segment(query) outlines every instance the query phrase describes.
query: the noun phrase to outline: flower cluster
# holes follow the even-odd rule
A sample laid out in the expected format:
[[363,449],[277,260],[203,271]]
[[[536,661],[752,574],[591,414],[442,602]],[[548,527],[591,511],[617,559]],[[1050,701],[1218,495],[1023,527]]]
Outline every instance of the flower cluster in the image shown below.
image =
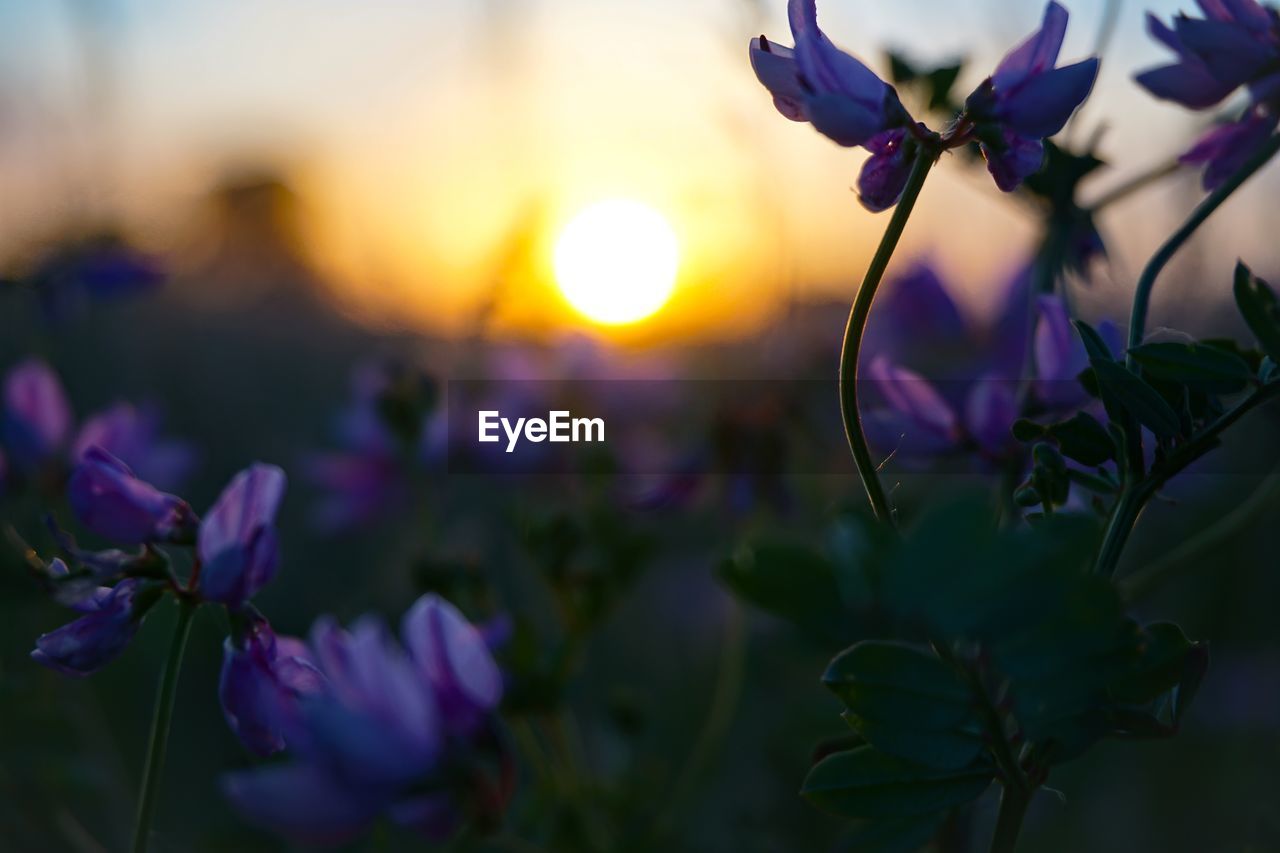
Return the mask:
[[[1088,366],[1088,357],[1073,328],[1064,303],[1055,296],[1033,296],[1031,267],[1021,268],[1008,286],[995,323],[988,329],[976,328],[967,322],[951,297],[950,288],[932,267],[921,263],[891,284],[880,310],[872,319],[868,347],[872,358],[863,377],[879,403],[870,407],[865,420],[873,443],[908,464],[969,451],[994,464],[1021,453],[1010,428],[1027,410],[1053,415],[1073,412],[1091,402],[1077,378]],[[954,374],[937,383],[901,363],[913,359],[908,342],[924,339],[949,352]],[[1114,349],[1119,346],[1118,329],[1106,322],[1100,328]],[[1030,350],[1022,343],[1032,338]]]
[[235,807],[248,819],[292,839],[308,843],[336,843],[359,835],[378,815],[437,840],[453,833],[467,810],[482,815],[500,808],[511,779],[491,783],[480,760],[486,750],[497,753],[490,719],[502,696],[502,678],[482,635],[455,607],[432,594],[420,598],[402,620],[399,645],[379,619],[363,618],[347,631],[327,617],[315,623],[308,642],[274,635],[264,619],[250,618],[237,638],[228,639],[219,693],[229,723],[249,749],[262,756],[287,749],[288,761],[228,775],[224,788]]
[[412,486],[410,473],[435,462],[443,455],[446,423],[437,402],[438,388],[432,378],[411,367],[395,362],[373,362],[359,367],[352,375],[351,400],[338,419],[337,436],[342,449],[310,454],[304,462],[305,477],[325,494],[315,512],[316,525],[322,529],[347,528],[368,523],[404,502]]
[[1250,102],[1240,119],[1213,129],[1182,157],[1184,163],[1205,164],[1204,182],[1206,189],[1216,188],[1242,167],[1275,131],[1280,119],[1280,13],[1253,0],[1197,0],[1205,18],[1193,18],[1181,13],[1170,27],[1151,14],[1147,16],[1150,34],[1176,54],[1177,62],[1138,74],[1137,81],[1155,96],[1198,110],[1211,109],[1241,87],[1247,87]]
[[[67,498],[78,520],[93,533],[119,546],[142,546],[135,554],[117,550],[85,552],[63,537],[67,553],[78,565],[73,572],[61,558],[53,561],[46,576],[58,599],[84,615],[39,639],[33,659],[66,675],[90,675],[124,651],[146,613],[168,590],[190,600],[219,602],[236,612],[273,576],[279,558],[273,523],[285,485],[285,473],[272,465],[256,464],[235,476],[202,520],[185,500],[164,492],[136,476],[126,464],[98,446],[89,447],[71,475]],[[174,573],[159,545],[195,546],[195,558],[190,576],[184,583]]]
[[88,417],[77,431],[73,411],[59,377],[47,363],[32,358],[13,367],[3,381],[3,410],[0,417],[0,485],[21,479],[43,486],[59,485],[66,469],[77,464],[95,446],[128,463],[147,480],[163,488],[176,488],[190,472],[196,459],[193,449],[184,442],[163,439],[159,433],[159,417],[157,411],[120,402]]
[[1058,133],[1092,89],[1099,68],[1096,58],[1060,68],[1056,67],[1068,19],[1067,11],[1055,1],[1048,5],[1041,28],[1002,60],[996,71],[971,94],[952,128],[941,138],[910,116],[895,90],[859,60],[835,47],[817,25],[815,0],[789,0],[789,16],[795,48],[776,46],[763,36],[751,43],[751,60],[759,81],[769,90],[780,113],[790,120],[808,123],[843,147],[864,147],[871,153],[858,180],[860,202],[874,212],[894,206],[902,196],[921,145],[934,153],[978,141],[998,187],[1010,192],[1041,168],[1044,158],[1043,140]]

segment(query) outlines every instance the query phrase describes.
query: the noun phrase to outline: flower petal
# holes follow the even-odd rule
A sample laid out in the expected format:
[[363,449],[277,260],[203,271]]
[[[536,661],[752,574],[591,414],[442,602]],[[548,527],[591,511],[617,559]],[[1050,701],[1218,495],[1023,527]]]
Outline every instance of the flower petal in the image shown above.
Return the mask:
[[1048,71],[1030,78],[1013,93],[1001,100],[1000,116],[1008,127],[1029,137],[1047,138],[1061,131],[1072,114],[1089,95],[1097,78],[1099,63],[1098,58],[1090,58],[1079,63]]
[[1030,77],[1051,70],[1056,63],[1064,39],[1069,17],[1067,10],[1056,2],[1050,2],[1046,8],[1040,29],[1007,55],[1001,62],[992,77],[992,81],[997,90],[1010,91]]

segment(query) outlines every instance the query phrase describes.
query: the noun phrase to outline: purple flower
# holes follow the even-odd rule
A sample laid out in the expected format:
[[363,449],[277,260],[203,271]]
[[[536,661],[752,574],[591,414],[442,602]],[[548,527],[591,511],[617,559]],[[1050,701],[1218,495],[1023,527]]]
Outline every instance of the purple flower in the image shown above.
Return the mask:
[[1181,156],[1180,163],[1206,166],[1203,176],[1203,187],[1210,191],[1218,187],[1241,169],[1272,135],[1280,122],[1280,116],[1267,114],[1258,108],[1250,110],[1240,121],[1221,125],[1206,133],[1191,149]]
[[1216,188],[1235,172],[1269,139],[1280,119],[1280,14],[1252,0],[1197,0],[1206,19],[1196,19],[1180,14],[1171,28],[1152,15],[1147,16],[1150,35],[1176,53],[1177,62],[1138,74],[1137,81],[1155,96],[1198,110],[1212,108],[1242,86],[1248,86],[1250,105],[1240,120],[1211,130],[1181,160],[1186,163],[1207,165],[1203,180],[1206,190]]
[[1097,76],[1099,63],[1096,57],[1060,68],[1056,66],[1069,18],[1066,9],[1056,2],[1050,2],[1046,9],[1041,28],[1002,60],[993,75],[968,98],[965,109],[967,118],[976,124],[982,151],[991,173],[1002,190],[1011,191],[1041,167],[1044,158],[1042,140],[1058,133],[1091,92]]
[[913,165],[913,148],[908,143],[909,138],[905,129],[896,128],[877,135],[867,142],[866,147],[873,153],[863,165],[858,182],[859,201],[871,212],[881,212],[897,204],[907,184]]
[[325,531],[368,523],[403,504],[412,484],[408,475],[416,464],[430,465],[443,457],[447,423],[431,398],[436,394],[429,375],[396,363],[376,362],[359,366],[352,375],[351,402],[339,416],[337,434],[341,450],[308,455],[303,461],[304,478],[323,492],[323,498],[314,512],[315,525]]
[[71,459],[78,463],[90,447],[97,446],[129,464],[141,478],[163,489],[176,489],[190,473],[195,461],[195,453],[187,442],[160,439],[159,433],[159,414],[152,408],[140,408],[125,402],[120,402],[86,419],[72,444]]
[[124,650],[135,635],[142,614],[135,612],[135,601],[140,581],[127,578],[113,587],[101,587],[91,596],[74,605],[73,609],[85,615],[54,631],[40,636],[31,655],[32,659],[44,666],[69,676],[79,677],[89,675],[116,658]]
[[197,556],[201,562],[200,591],[205,598],[232,606],[238,605],[249,599],[271,579],[277,567],[279,555],[274,520],[286,486],[286,479],[282,470],[275,466],[257,463],[236,475],[201,522],[197,538]]
[[758,78],[774,97],[775,104],[785,117],[794,121],[806,121],[844,147],[862,146],[884,131],[903,123],[905,114],[892,88],[858,60],[835,47],[818,27],[815,0],[789,0],[788,11],[795,47],[790,49],[772,44],[763,36],[752,42],[750,56]]
[[[995,324],[986,330],[965,327],[945,285],[928,266],[920,266],[910,272],[903,283],[889,282],[895,293],[906,293],[907,284],[917,283],[916,299],[906,302],[910,310],[899,310],[892,299],[887,317],[896,333],[885,351],[878,344],[890,337],[877,332],[883,314],[873,313],[869,333],[871,359],[862,378],[871,391],[864,419],[872,444],[886,452],[893,451],[907,464],[962,451],[975,451],[991,462],[1019,451],[1010,429],[1022,412],[1018,394],[1027,359],[1026,340],[1031,331],[1030,271],[1020,270],[1008,288]],[[1088,361],[1064,305],[1056,297],[1044,296],[1037,301],[1034,346],[1034,381],[1029,390],[1037,407],[1063,413],[1086,405],[1090,400],[1076,379]],[[918,362],[937,346],[970,351],[967,361],[954,361],[950,380],[935,382],[899,362],[906,359]],[[1118,338],[1115,327],[1105,322],[1100,327],[1109,338]],[[914,316],[925,318],[915,330],[910,322]]]
[[3,436],[15,466],[29,472],[38,469],[62,450],[69,438],[73,424],[73,415],[63,387],[56,373],[43,361],[31,359],[13,368],[6,377],[4,388]]
[[1280,80],[1280,17],[1254,0],[1197,0],[1206,19],[1196,19],[1179,13],[1171,29],[1152,14],[1147,16],[1150,35],[1176,53],[1177,62],[1138,74],[1136,80],[1156,97],[1176,102],[1193,109],[1206,109],[1219,103],[1241,86],[1249,84],[1254,94],[1273,95]]
[[438,597],[428,596],[420,599],[404,617],[402,631],[405,643],[419,665],[419,670],[434,687],[445,727],[452,733],[469,733],[496,707],[502,692],[502,677],[490,654],[486,639],[452,604]]
[[75,514],[88,529],[111,541],[122,544],[136,544],[171,539],[191,526],[194,520],[190,507],[181,498],[161,492],[135,476],[128,466],[101,448],[91,447],[86,452],[72,474],[68,487],[68,499]]
[[290,637],[276,637],[266,619],[252,617],[238,642],[229,637],[224,643],[224,656],[219,685],[219,697],[228,725],[246,747],[260,757],[285,749],[286,733],[300,724],[299,697],[319,693],[323,686],[323,677],[310,659],[310,654],[302,640]]
[[321,677],[315,691],[297,691],[298,722],[283,736],[290,756],[288,762],[226,776],[223,787],[235,808],[249,820],[301,843],[339,843],[361,834],[379,814],[434,839],[454,831],[465,812],[459,804],[468,791],[458,789],[457,777],[447,772],[454,751],[474,748],[482,724],[501,698],[501,679],[482,637],[451,605],[427,595],[405,617],[402,648],[379,620],[364,618],[347,631],[325,617],[311,631],[309,653],[295,656],[313,662]]

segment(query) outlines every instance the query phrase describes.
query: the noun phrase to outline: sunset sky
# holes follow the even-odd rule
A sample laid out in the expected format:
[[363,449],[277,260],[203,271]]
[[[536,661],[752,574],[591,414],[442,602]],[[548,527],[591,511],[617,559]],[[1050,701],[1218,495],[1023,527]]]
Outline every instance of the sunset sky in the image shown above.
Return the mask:
[[[345,307],[360,316],[433,330],[458,331],[498,277],[508,278],[498,324],[513,329],[562,329],[584,322],[567,309],[550,280],[550,249],[563,223],[593,201],[624,196],[644,202],[667,216],[681,243],[681,271],[672,303],[644,325],[648,335],[669,338],[730,334],[757,325],[790,294],[849,296],[884,222],[859,209],[850,187],[862,157],[776,115],[747,63],[747,39],[762,32],[787,43],[784,0],[389,0],[355,3],[326,0],[73,0],[40,3],[0,0],[0,257],[10,257],[45,236],[74,208],[116,212],[151,246],[179,245],[185,214],[228,166],[246,163],[276,166],[300,193],[306,249]],[[967,53],[972,59],[959,88],[969,91],[1008,48],[1034,29],[1044,6],[1031,0],[830,0],[819,3],[820,19],[834,41],[883,71],[882,46],[898,46],[926,63]],[[975,171],[952,162],[934,176],[902,251],[927,253],[951,267],[977,310],[995,298],[995,288],[1033,234],[1028,219]],[[1108,123],[1102,151],[1124,152],[1126,160],[1096,182],[1099,191],[1179,151],[1206,118],[1154,101],[1130,82],[1132,71],[1159,62],[1162,53],[1141,31],[1144,8],[1168,16],[1191,0],[1126,2],[1084,130]],[[1197,197],[1188,180],[1156,191],[1168,197],[1166,221],[1134,221],[1121,204],[1109,217],[1115,262],[1097,297],[1127,291],[1142,257]],[[1280,248],[1249,226],[1249,206],[1278,183],[1274,172],[1238,200],[1219,227],[1260,270],[1280,266]],[[1105,0],[1074,0],[1064,59],[1082,58],[1094,42]]]

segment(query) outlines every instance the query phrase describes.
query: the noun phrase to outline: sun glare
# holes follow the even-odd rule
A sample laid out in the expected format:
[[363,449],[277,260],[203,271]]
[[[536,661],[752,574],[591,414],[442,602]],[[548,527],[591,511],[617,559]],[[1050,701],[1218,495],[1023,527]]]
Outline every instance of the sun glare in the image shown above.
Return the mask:
[[556,244],[554,255],[555,274],[561,292],[573,308],[594,322],[609,325],[633,323],[653,315],[667,302],[674,288],[679,260],[678,242],[672,227],[660,213],[641,203],[625,199],[615,199],[597,203],[579,212],[563,229]]

